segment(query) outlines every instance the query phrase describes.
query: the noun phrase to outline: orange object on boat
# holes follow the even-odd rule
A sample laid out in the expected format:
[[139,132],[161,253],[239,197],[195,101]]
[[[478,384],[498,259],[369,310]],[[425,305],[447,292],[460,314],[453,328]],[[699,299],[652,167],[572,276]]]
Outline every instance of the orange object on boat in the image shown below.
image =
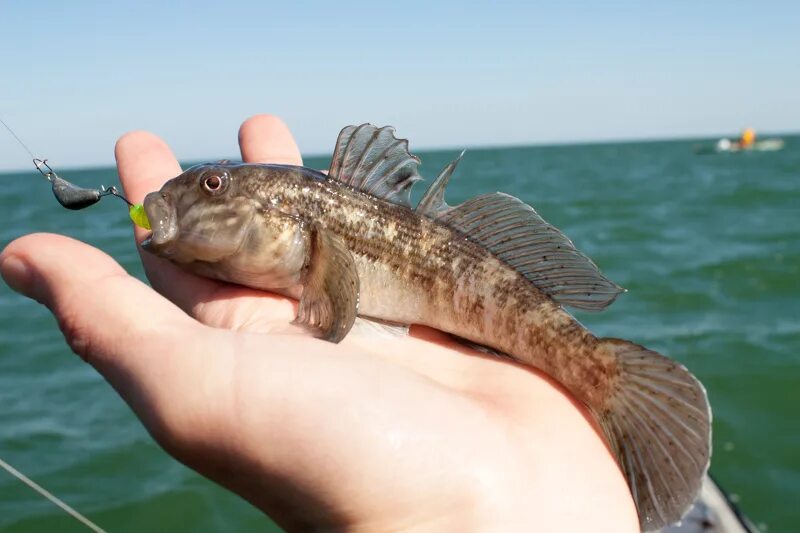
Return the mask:
[[756,138],[756,134],[754,129],[750,128],[747,128],[742,132],[739,143],[742,148],[751,147],[754,143]]

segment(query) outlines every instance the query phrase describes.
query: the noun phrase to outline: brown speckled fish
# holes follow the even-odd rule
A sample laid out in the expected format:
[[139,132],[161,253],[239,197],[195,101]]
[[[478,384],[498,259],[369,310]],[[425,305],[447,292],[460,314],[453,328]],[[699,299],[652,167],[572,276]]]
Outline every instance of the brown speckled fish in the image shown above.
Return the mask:
[[501,352],[551,375],[588,406],[603,429],[631,488],[643,529],[650,530],[678,520],[696,497],[710,458],[710,411],[703,385],[679,363],[625,340],[596,338],[561,307],[601,310],[613,301],[621,289],[609,280],[559,231],[518,199],[501,193],[483,195],[452,208],[443,202],[444,188],[458,161],[446,166],[414,210],[410,205],[410,188],[418,179],[418,160],[407,152],[407,141],[395,139],[393,129],[366,125],[346,127],[340,134],[328,175],[297,166],[219,163],[195,166],[147,196],[143,205],[154,231],[143,247],[203,276],[296,296],[300,301],[297,320],[320,337],[336,343],[347,335],[358,315],[404,324],[424,324]]

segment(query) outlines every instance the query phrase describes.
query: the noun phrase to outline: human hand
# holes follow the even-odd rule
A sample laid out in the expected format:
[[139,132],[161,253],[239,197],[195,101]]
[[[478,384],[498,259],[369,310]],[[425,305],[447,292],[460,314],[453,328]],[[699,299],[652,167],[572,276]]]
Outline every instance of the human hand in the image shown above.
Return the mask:
[[[637,531],[638,519],[624,478],[585,409],[549,378],[535,370],[466,349],[438,331],[414,326],[408,338],[374,337],[355,331],[337,345],[318,340],[289,324],[295,315],[297,303],[282,297],[194,276],[155,256],[140,252],[152,289],[127,274],[111,257],[87,245],[58,235],[37,234],[12,241],[0,256],[0,273],[12,288],[46,305],[54,313],[71,349],[93,365],[127,402],[159,444],[180,461],[250,501],[287,529],[436,530]],[[167,146],[151,133],[135,132],[122,137],[116,147],[119,174],[129,198],[135,203],[182,170]],[[257,116],[244,123],[238,136],[244,161],[301,164],[300,154],[288,129],[275,117]],[[142,241],[146,233],[136,228],[136,241]]]

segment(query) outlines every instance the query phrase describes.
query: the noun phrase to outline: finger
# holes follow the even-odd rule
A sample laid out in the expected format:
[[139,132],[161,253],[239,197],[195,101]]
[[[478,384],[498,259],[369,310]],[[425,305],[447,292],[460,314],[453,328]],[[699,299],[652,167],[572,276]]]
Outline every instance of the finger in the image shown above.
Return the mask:
[[[159,190],[165,182],[181,173],[181,167],[173,154],[164,141],[149,132],[135,131],[123,135],[117,142],[115,148],[115,156],[121,183],[129,200],[135,203],[141,202],[145,195],[150,192]],[[141,228],[135,227],[137,242],[143,240],[147,232]]]
[[[214,331],[199,324],[144,284],[129,275],[108,255],[83,243],[59,235],[33,234],[14,241],[0,255],[0,274],[13,289],[46,305],[54,314],[70,347],[100,372],[142,417],[154,416],[152,407],[161,405],[176,389],[193,388],[191,381],[199,379],[196,357],[180,357],[191,350],[187,343],[199,342],[206,332]],[[78,269],[64,265],[79,265]]]
[[[117,363],[132,357],[141,350],[141,341],[147,342],[151,335],[141,335],[157,324],[175,324],[185,327],[194,323],[183,312],[136,279],[128,275],[122,267],[106,254],[83,243],[62,236],[46,234],[33,234],[11,242],[0,255],[0,271],[8,284],[17,291],[45,305],[53,311],[79,354],[90,360],[95,353],[102,357],[112,352],[122,354]],[[162,331],[163,327],[157,326],[154,333]],[[81,265],[75,269],[65,265]],[[104,318],[110,323],[100,325]]]
[[147,193],[159,189],[165,182],[181,173],[181,167],[170,149],[163,140],[151,133],[143,131],[133,131],[122,136],[115,145],[115,156],[122,184],[129,198],[135,202],[140,202]]
[[263,114],[251,117],[242,124],[239,131],[239,141],[242,157],[245,162],[256,163],[271,163],[297,165],[302,165],[302,157],[293,136],[286,125],[280,118],[271,115]]

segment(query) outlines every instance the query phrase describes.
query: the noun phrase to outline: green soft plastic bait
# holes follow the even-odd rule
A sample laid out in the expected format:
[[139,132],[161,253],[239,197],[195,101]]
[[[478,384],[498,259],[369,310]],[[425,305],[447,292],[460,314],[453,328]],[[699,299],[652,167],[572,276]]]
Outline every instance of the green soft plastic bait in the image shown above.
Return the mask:
[[129,207],[129,215],[134,224],[138,226],[147,230],[151,230],[151,226],[149,221],[145,212],[142,204],[136,204]]

